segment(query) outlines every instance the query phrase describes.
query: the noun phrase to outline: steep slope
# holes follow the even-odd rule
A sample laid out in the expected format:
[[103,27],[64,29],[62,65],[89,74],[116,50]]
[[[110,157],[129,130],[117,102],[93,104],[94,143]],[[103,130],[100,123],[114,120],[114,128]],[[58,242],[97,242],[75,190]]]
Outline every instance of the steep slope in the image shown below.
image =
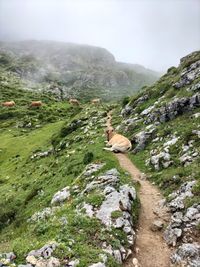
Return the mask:
[[[122,266],[122,262],[131,254],[131,247],[135,241],[135,228],[139,205],[136,195],[135,185],[132,181],[130,176],[121,169],[114,156],[103,149],[105,139],[103,133],[106,120],[106,111],[109,107],[105,106],[83,105],[79,107],[70,105],[65,101],[57,101],[52,95],[21,90],[21,82],[11,73],[9,78],[6,74],[6,81],[2,78],[1,82],[4,86],[1,95],[2,100],[15,99],[16,107],[0,107],[0,193],[0,265],[7,266],[40,266],[74,266],[85,267],[104,266],[113,267]],[[42,99],[44,106],[37,108],[30,108],[28,104],[33,100]]]
[[60,98],[72,96],[88,100],[94,97],[100,97],[105,100],[118,99],[126,95],[130,95],[144,85],[149,85],[158,78],[158,74],[152,71],[135,71],[134,66],[128,68],[123,65],[116,62],[113,55],[105,49],[97,47],[49,41],[26,41],[15,43],[0,43],[0,65],[8,70],[13,72],[25,80],[27,89],[37,89],[55,92]]
[[164,231],[163,236],[167,244],[178,248],[171,258],[172,262],[184,266],[199,266],[200,263],[198,242],[200,241],[200,234],[199,230],[200,224],[200,170],[199,166],[200,154],[200,95],[199,91],[200,87],[200,52],[197,51],[181,59],[180,65],[177,68],[173,67],[152,86],[144,88],[139,94],[134,96],[126,106],[121,111],[122,118],[120,120],[119,113],[115,113],[114,121],[117,129],[130,138],[133,144],[133,150],[130,156],[133,161],[141,170],[147,174],[147,178],[159,187],[163,192],[166,198],[162,204],[166,206],[173,214],[169,223]]

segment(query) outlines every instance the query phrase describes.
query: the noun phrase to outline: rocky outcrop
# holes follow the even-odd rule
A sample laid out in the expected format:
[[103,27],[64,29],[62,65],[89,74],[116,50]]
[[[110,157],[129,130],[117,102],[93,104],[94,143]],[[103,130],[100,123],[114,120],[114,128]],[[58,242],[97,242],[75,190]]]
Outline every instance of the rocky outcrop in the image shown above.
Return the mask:
[[148,114],[142,114],[145,115],[145,123],[151,123],[157,121],[164,123],[165,122],[173,119],[179,115],[192,110],[198,107],[200,107],[200,94],[198,93],[190,97],[177,98],[173,100],[164,106],[162,107],[147,113]]
[[[132,206],[136,198],[136,191],[134,187],[127,184],[120,185],[120,172],[115,168],[105,171],[103,174],[95,175],[95,173],[102,169],[106,164],[102,162],[100,163],[89,163],[78,178],[84,181],[85,187],[80,189],[78,185],[75,185],[71,187],[66,187],[54,194],[51,203],[54,207],[48,207],[33,214],[27,222],[34,223],[43,220],[50,220],[51,218],[56,216],[56,212],[62,208],[61,204],[63,205],[66,200],[68,200],[71,195],[83,198],[84,195],[84,202],[76,206],[76,210],[77,215],[87,216],[91,218],[97,218],[102,224],[102,228],[106,229],[106,231],[112,231],[113,229],[117,229],[123,232],[127,237],[127,244],[122,243],[118,240],[120,244],[119,248],[114,247],[108,242],[106,241],[101,244],[102,251],[111,255],[119,263],[121,263],[132,253],[130,248],[134,245],[136,237],[132,216]],[[59,259],[55,258],[53,253],[59,244],[57,243],[50,243],[39,249],[29,252],[26,258],[26,267],[58,267],[62,265]],[[93,191],[97,190],[98,194],[103,196],[101,204],[97,206],[87,203],[87,196]],[[106,254],[102,254],[102,261],[90,266],[106,266],[107,258]],[[64,216],[59,219],[60,226],[64,226],[68,224],[68,220],[66,216]],[[71,261],[67,261],[67,266],[73,267],[78,266],[79,260],[78,259]]]
[[121,113],[122,116],[124,117],[128,116],[132,113],[133,109],[130,105],[127,104],[122,110]]
[[168,205],[172,212],[178,211],[184,209],[185,205],[184,204],[184,200],[188,197],[189,197],[193,196],[192,189],[196,182],[194,181],[189,181],[191,182],[187,182],[181,185],[180,189],[176,191],[168,196],[171,200],[168,204]]
[[[79,207],[79,210],[83,210],[90,218],[95,217],[99,219],[106,228],[110,229],[114,228],[123,230],[123,231],[127,236],[128,243],[130,247],[134,244],[136,236],[133,225],[132,217],[131,215],[132,205],[136,199],[136,193],[135,188],[126,184],[119,186],[120,176],[119,172],[115,169],[110,169],[102,175],[95,177],[90,183],[86,184],[85,188],[81,194],[87,194],[94,190],[101,190],[104,196],[102,203],[99,208],[93,206],[87,203],[83,203],[82,207]],[[103,250],[108,253],[112,255],[117,261],[117,262],[122,263],[130,254],[132,250],[125,248],[122,243],[120,249],[114,249],[109,243],[108,245],[106,241],[102,246]],[[93,170],[94,165],[90,164],[85,170],[87,171],[83,173],[88,175],[88,170]],[[94,174],[92,172],[90,175]]]
[[52,244],[47,244],[39,249],[37,250],[33,250],[28,253],[28,256],[41,257],[43,257],[45,259],[49,258],[58,245],[57,243],[50,243]]
[[179,81],[173,84],[174,87],[178,89],[179,89],[185,86],[190,84],[196,79],[199,77],[200,77],[200,60],[199,60],[195,62],[188,67],[183,70],[181,74],[181,77]]
[[15,260],[16,256],[14,253],[15,252],[9,252],[7,253],[1,253],[0,256],[0,266],[8,266],[12,265],[14,260]]
[[90,176],[101,169],[105,164],[106,163],[90,163],[92,164],[88,164],[85,169],[83,173],[84,176]]
[[196,242],[195,233],[197,225],[200,223],[200,204],[194,204],[186,209],[185,208],[185,202],[186,198],[190,198],[193,196],[192,189],[195,184],[195,181],[190,181],[181,185],[180,189],[169,195],[170,200],[168,204],[167,204],[170,209],[172,213],[171,219],[169,224],[164,232],[164,238],[167,244],[171,246],[178,246],[177,250],[173,254],[171,258],[172,262],[178,264],[183,264],[180,266],[199,266],[200,261],[199,254],[199,247],[196,246]]
[[83,190],[82,194],[89,192],[97,188],[99,188],[103,189],[107,186],[115,186],[119,181],[119,173],[116,169],[112,169],[108,171],[103,175],[97,177],[91,182],[87,184],[85,189]]
[[171,257],[172,263],[177,264],[178,264],[181,266],[195,267],[199,267],[200,265],[200,245],[196,243],[190,244],[192,243],[186,243],[178,247],[178,248],[173,254]]
[[134,144],[135,143],[136,145],[133,151],[134,153],[138,153],[136,152],[143,150],[148,143],[152,138],[154,138],[156,131],[156,127],[152,124],[148,126],[144,130],[138,133],[131,138],[131,142]]

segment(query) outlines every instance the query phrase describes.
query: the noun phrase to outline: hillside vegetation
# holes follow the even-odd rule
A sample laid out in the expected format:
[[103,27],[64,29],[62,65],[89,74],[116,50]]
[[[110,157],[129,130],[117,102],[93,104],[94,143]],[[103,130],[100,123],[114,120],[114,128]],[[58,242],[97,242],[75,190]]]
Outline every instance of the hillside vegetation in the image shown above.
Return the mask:
[[[85,47],[79,51],[79,46],[60,44],[59,50],[56,43],[36,42],[19,44],[1,45],[0,70],[0,102],[15,100],[15,106],[9,107],[0,106],[0,233],[0,266],[39,267],[65,266],[70,267],[119,267],[131,255],[137,234],[136,230],[140,206],[137,192],[140,186],[120,166],[114,154],[103,149],[105,145],[105,129],[107,112],[112,110],[112,125],[131,140],[134,149],[128,153],[130,158],[144,174],[140,178],[149,180],[161,189],[165,198],[161,204],[171,212],[172,216],[169,224],[164,223],[163,235],[167,245],[177,247],[171,258],[173,263],[196,267],[199,263],[199,246],[200,182],[200,131],[199,127],[200,117],[200,52],[195,52],[183,58],[178,67],[172,67],[153,85],[144,87],[132,97],[127,96],[120,102],[110,102],[93,105],[87,102],[90,97],[107,96],[114,92],[118,98],[118,92],[109,83],[108,87],[94,87],[78,90],[76,73],[81,70],[106,72],[110,78],[109,70],[114,68],[114,74],[119,66],[123,73],[127,72],[128,80],[132,75],[132,66],[119,63],[118,67],[112,55],[103,49]],[[75,72],[73,87],[68,87],[62,79],[64,71],[69,68]],[[74,106],[64,98],[70,96],[72,91],[81,99],[81,106]],[[42,101],[43,105],[39,107],[30,107],[31,101]],[[47,80],[47,66],[51,73]],[[139,72],[143,71],[140,66],[135,66]],[[47,43],[51,52],[47,49],[40,49],[41,45],[48,49]],[[66,67],[61,61],[62,57],[66,63]],[[121,87],[126,88],[122,81]]]
[[[2,101],[13,98],[17,104],[13,107],[0,107],[0,170],[0,203],[1,207],[0,214],[0,262],[6,266],[14,266],[26,263],[30,266],[88,266],[95,263],[102,263],[106,262],[106,266],[121,266],[121,262],[130,254],[130,247],[135,238],[134,230],[127,234],[123,229],[123,225],[116,226],[116,220],[123,219],[128,227],[135,228],[139,204],[136,195],[134,185],[129,175],[120,168],[114,156],[108,152],[103,152],[104,142],[104,130],[108,106],[81,105],[81,107],[73,106],[64,101],[58,101],[52,94],[37,93],[22,90],[23,85],[19,79],[2,71],[1,76],[2,89],[1,94]],[[44,103],[42,107],[32,108],[28,106],[32,100],[40,100]],[[110,198],[114,206],[107,210],[104,206]],[[118,203],[121,197],[125,206],[124,211],[120,209]],[[15,264],[12,262],[16,256]]]
[[[171,220],[164,233],[164,237],[168,245],[178,246],[177,254],[172,256],[172,261],[179,264],[181,260],[186,261],[187,266],[198,266],[199,261],[193,262],[190,257],[195,250],[199,252],[199,247],[191,246],[200,240],[200,205],[200,111],[200,53],[199,51],[182,58],[178,67],[172,67],[153,85],[149,87],[145,87],[137,94],[124,102],[125,106],[120,110],[116,110],[114,119],[117,130],[129,137],[133,145],[133,150],[130,157],[137,166],[146,174],[148,179],[158,186],[162,191],[166,199],[165,204],[173,214]],[[120,111],[122,118],[118,117]]]

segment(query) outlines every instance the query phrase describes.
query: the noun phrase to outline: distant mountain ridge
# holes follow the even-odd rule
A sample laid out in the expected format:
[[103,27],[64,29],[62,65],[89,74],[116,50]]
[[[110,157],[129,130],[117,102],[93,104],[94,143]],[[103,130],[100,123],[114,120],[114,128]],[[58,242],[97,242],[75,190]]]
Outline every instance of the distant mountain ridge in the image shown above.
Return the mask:
[[[117,98],[132,94],[143,86],[151,84],[160,77],[158,73],[147,69],[140,65],[117,62],[114,57],[110,52],[103,48],[93,46],[51,41],[32,41],[10,42],[0,42],[0,66],[15,73],[21,78],[26,80],[28,89],[32,89],[49,90],[63,97],[67,97],[74,96],[80,98],[100,97],[104,99]],[[7,65],[1,60],[7,56]]]

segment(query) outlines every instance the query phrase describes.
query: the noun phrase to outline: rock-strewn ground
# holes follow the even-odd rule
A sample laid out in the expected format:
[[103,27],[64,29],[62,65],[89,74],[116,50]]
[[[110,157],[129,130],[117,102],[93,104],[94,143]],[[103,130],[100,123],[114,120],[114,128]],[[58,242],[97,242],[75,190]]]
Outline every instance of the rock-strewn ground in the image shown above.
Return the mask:
[[[0,201],[5,208],[0,214],[1,225],[0,260],[1,266],[18,266],[35,267],[67,266],[71,267],[80,266],[95,266],[108,267],[121,266],[123,261],[132,253],[131,249],[135,241],[135,224],[138,212],[138,201],[134,184],[130,176],[122,170],[113,155],[103,150],[105,138],[104,133],[106,118],[105,107],[91,107],[85,106],[82,111],[74,106],[70,108],[75,111],[75,115],[57,123],[47,124],[41,124],[40,128],[30,128],[24,132],[22,128],[15,128],[13,124],[8,124],[1,133],[1,149],[6,152],[2,158],[1,166],[3,170],[1,178],[3,182]],[[11,212],[15,209],[15,217],[9,217]],[[2,220],[7,216],[8,220]],[[18,189],[13,190],[14,186]]]
[[200,212],[199,208],[200,180],[199,164],[200,158],[200,141],[199,137],[200,119],[199,113],[200,109],[199,87],[200,77],[200,52],[198,51],[183,58],[178,68],[172,67],[168,71],[160,80],[150,87],[144,88],[142,92],[132,98],[128,104],[121,111],[121,119],[115,115],[113,119],[118,131],[120,131],[130,138],[133,144],[132,159],[140,169],[146,173],[149,180],[157,185],[163,192],[166,198],[164,204],[172,213],[171,219],[164,232],[164,238],[168,245],[177,248],[171,257],[171,261],[182,266],[199,266],[199,248],[197,244],[200,240],[199,225],[200,227]]

